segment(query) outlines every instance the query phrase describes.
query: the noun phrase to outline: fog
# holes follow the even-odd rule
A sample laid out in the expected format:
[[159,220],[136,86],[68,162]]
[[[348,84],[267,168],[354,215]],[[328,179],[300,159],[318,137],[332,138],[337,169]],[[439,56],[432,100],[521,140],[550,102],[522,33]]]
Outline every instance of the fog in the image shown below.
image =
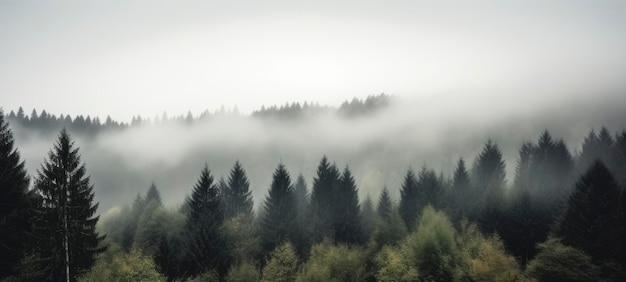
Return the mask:
[[[563,138],[572,153],[578,152],[585,136],[591,128],[606,126],[612,133],[626,129],[626,97],[620,94],[543,96],[539,95],[496,95],[486,93],[451,93],[417,99],[392,97],[390,105],[361,116],[347,117],[340,115],[335,108],[294,119],[227,114],[215,115],[206,121],[199,121],[189,125],[176,123],[157,123],[131,127],[117,131],[104,131],[92,136],[73,134],[94,186],[101,213],[115,206],[129,205],[138,193],[144,194],[153,180],[156,184],[166,205],[179,205],[194,185],[204,164],[208,164],[217,180],[222,176],[226,178],[235,161],[239,160],[247,171],[256,207],[262,202],[269,188],[272,174],[278,163],[284,163],[294,179],[301,173],[306,179],[310,188],[320,159],[325,155],[340,168],[348,165],[353,171],[361,200],[368,194],[375,198],[384,186],[388,187],[393,198],[398,198],[401,182],[408,168],[419,170],[425,165],[449,177],[458,159],[462,156],[470,166],[487,140],[491,139],[499,145],[506,161],[509,184],[514,174],[517,154],[522,142],[536,140],[545,129],[557,138]],[[31,175],[35,175],[59,133],[46,134],[12,124],[16,137],[17,145]]]

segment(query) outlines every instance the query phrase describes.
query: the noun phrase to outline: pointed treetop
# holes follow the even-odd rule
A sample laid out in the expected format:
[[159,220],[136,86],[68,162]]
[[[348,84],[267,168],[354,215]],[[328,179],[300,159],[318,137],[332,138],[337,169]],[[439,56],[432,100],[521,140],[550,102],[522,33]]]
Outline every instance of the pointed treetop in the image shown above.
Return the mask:
[[158,190],[157,189],[155,182],[153,181],[150,186],[147,192],[145,199],[146,204],[151,204],[149,203],[155,202],[158,206],[162,206],[162,202],[160,194]]

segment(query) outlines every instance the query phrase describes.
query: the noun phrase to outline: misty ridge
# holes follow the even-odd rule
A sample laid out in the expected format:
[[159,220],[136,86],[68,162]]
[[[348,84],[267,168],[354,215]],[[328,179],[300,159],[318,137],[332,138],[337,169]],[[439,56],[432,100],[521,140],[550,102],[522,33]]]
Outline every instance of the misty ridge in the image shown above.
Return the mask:
[[[599,100],[575,96],[542,101],[520,101],[505,95],[442,95],[413,100],[382,94],[344,102],[337,108],[308,102],[262,107],[250,114],[239,113],[237,109],[209,111],[194,115],[190,112],[177,116],[164,113],[151,119],[136,116],[129,122],[119,122],[109,117],[101,121],[98,117],[54,115],[43,110],[39,113],[34,109],[28,114],[23,109],[6,111],[18,145],[31,175],[35,173],[61,128],[67,128],[76,140],[96,190],[96,200],[100,202],[100,212],[129,203],[120,201],[145,192],[152,182],[157,184],[167,205],[179,205],[192,187],[198,171],[206,162],[216,176],[226,176],[235,161],[239,161],[248,173],[255,203],[260,203],[270,185],[272,171],[277,163],[284,163],[294,175],[302,174],[310,184],[319,159],[326,154],[340,169],[347,165],[353,170],[360,198],[378,195],[383,187],[388,186],[393,199],[399,199],[398,188],[407,169],[420,170],[423,166],[433,169],[445,177],[451,177],[457,161],[461,156],[471,165],[488,139],[499,145],[503,153],[509,185],[514,174],[519,150],[523,143],[534,140],[546,129],[556,138],[563,139],[573,156],[580,153],[583,140],[591,128],[606,126],[613,134],[626,127],[623,98],[605,95]],[[528,100],[538,100],[530,95]]]

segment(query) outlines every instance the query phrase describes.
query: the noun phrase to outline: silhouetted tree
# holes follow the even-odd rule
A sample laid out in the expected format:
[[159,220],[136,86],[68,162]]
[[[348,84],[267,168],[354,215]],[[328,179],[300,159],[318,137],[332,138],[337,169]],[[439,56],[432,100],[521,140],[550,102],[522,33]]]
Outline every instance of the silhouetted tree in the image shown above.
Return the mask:
[[439,180],[436,174],[433,170],[423,167],[418,175],[417,186],[417,201],[418,213],[420,213],[422,209],[428,205],[432,205],[435,209],[442,209],[443,205],[443,198],[444,192]]
[[466,167],[464,159],[460,158],[457,163],[454,173],[450,199],[452,200],[451,207],[451,220],[457,224],[464,217],[469,217],[472,203],[472,196],[470,182],[470,177]]
[[608,168],[601,162],[597,160],[577,182],[575,189],[569,199],[567,208],[560,221],[555,231],[556,235],[562,238],[563,244],[577,248],[591,255],[595,263],[608,261],[616,257],[616,246],[621,246],[623,238],[616,238],[616,229],[618,225],[620,189]]
[[371,198],[368,194],[363,201],[361,205],[361,227],[363,234],[364,238],[369,239],[375,227],[378,215],[374,209],[373,204]]
[[313,187],[311,194],[311,223],[313,239],[314,242],[321,242],[325,237],[333,239],[334,233],[333,229],[334,215],[334,199],[340,177],[339,172],[335,166],[330,164],[324,155],[317,169],[317,176],[314,178]]
[[[1,109],[0,110],[0,231],[0,261],[0,280],[5,277],[14,273],[14,269],[18,265],[24,254],[30,231],[30,219],[29,215],[30,205],[28,188],[29,184],[24,162],[21,160],[19,152],[14,147],[14,141],[12,133]],[[19,115],[23,116],[23,111],[20,107]]]
[[250,184],[246,175],[246,173],[239,161],[237,161],[230,172],[227,188],[224,195],[225,203],[225,214],[227,218],[233,217],[240,213],[252,214],[253,202],[252,195],[249,186]]
[[290,176],[282,162],[276,169],[273,175],[273,180],[264,204],[264,213],[261,219],[261,246],[264,252],[267,254],[284,241],[293,241],[296,234],[297,226],[297,209]]
[[364,239],[362,235],[361,224],[361,217],[358,196],[358,192],[352,173],[347,165],[342,175],[335,194],[334,209],[335,217],[334,221],[335,237],[336,242],[341,243],[363,243]]
[[391,215],[393,206],[387,187],[384,187],[380,195],[377,208],[377,214],[382,218],[387,218]]
[[418,206],[418,197],[419,197],[417,185],[417,180],[414,173],[412,169],[409,169],[406,174],[400,192],[400,196],[399,211],[400,215],[404,222],[408,230],[414,230],[419,211]]
[[159,206],[163,206],[160,194],[154,182],[152,182],[147,192],[145,199],[146,204],[151,204],[149,203],[154,202]]
[[502,158],[502,153],[496,144],[489,140],[485,145],[482,152],[478,156],[473,169],[474,191],[482,202],[479,208],[477,223],[480,228],[483,232],[492,233],[498,230],[505,208],[504,202],[505,176],[505,164]]
[[311,230],[310,211],[311,213],[307,184],[302,174],[300,174],[297,179],[293,189],[297,212],[297,216],[296,220],[297,224],[297,240],[293,242],[296,248],[300,253],[300,255],[304,255],[304,253],[310,249],[311,243]]
[[188,275],[194,276],[199,273],[211,270],[216,270],[222,275],[226,274],[229,265],[229,261],[225,247],[227,245],[225,239],[220,231],[220,229],[224,221],[224,209],[222,201],[220,197],[218,187],[213,183],[214,179],[206,163],[202,170],[198,181],[194,187],[191,195],[188,199],[189,210],[184,228],[187,239],[186,242],[186,249],[182,264],[187,270]]
[[79,275],[89,270],[94,263],[97,254],[104,251],[106,247],[99,246],[104,237],[98,235],[95,229],[99,216],[94,216],[98,205],[93,203],[94,197],[93,187],[86,175],[85,165],[81,164],[78,148],[74,148],[74,143],[66,130],[62,130],[48,157],[42,165],[35,182],[35,186],[43,201],[41,212],[45,226],[41,227],[39,234],[42,244],[39,248],[40,256],[44,261],[46,275],[44,279],[57,281],[62,280],[75,281]]

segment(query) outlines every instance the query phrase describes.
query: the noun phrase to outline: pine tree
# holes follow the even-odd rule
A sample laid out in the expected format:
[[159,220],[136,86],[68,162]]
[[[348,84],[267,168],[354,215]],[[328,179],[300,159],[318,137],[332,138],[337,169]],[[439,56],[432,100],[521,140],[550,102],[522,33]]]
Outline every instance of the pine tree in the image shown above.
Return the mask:
[[409,231],[414,230],[415,226],[418,216],[418,197],[417,180],[413,171],[409,169],[405,177],[404,182],[400,191],[400,196],[399,211],[400,215]]
[[430,205],[437,209],[442,209],[443,201],[443,189],[434,171],[425,167],[423,167],[418,176],[417,187],[417,200],[418,214],[425,206]]
[[97,254],[102,252],[107,248],[100,245],[105,236],[99,236],[95,229],[99,217],[94,215],[98,207],[98,203],[93,204],[94,196],[94,191],[86,172],[85,166],[81,164],[79,152],[67,131],[64,129],[43,164],[35,182],[35,188],[42,198],[41,213],[45,224],[40,231],[40,238],[43,243],[39,248],[41,258],[45,260],[46,272],[47,276],[43,279],[58,281],[62,280],[75,281],[79,275],[89,270],[94,263]]
[[152,182],[146,195],[145,199],[146,205],[148,205],[152,202],[153,202],[158,206],[163,206],[160,194],[154,182]]
[[466,167],[464,159],[460,158],[457,163],[454,173],[453,182],[451,191],[452,207],[451,209],[452,213],[451,218],[453,222],[458,223],[464,217],[469,219],[471,208],[473,195],[471,190],[469,174]]
[[282,162],[276,169],[273,175],[273,180],[264,204],[264,213],[261,222],[261,247],[266,254],[270,252],[277,246],[283,242],[288,241],[293,241],[296,234],[297,226],[297,209],[290,176]]
[[27,235],[29,232],[30,219],[28,215],[30,209],[28,188],[29,184],[24,162],[21,160],[19,152],[14,147],[14,141],[12,133],[1,109],[0,110],[0,231],[0,261],[0,280],[5,277],[14,273],[14,269],[22,258],[26,247]]
[[226,243],[225,239],[220,231],[220,229],[224,221],[224,209],[222,201],[219,194],[219,189],[214,183],[214,179],[206,163],[202,170],[199,178],[192,191],[187,203],[189,208],[184,229],[187,239],[186,249],[182,265],[187,269],[187,273],[192,276],[205,271],[216,270],[222,275],[226,273],[229,260],[225,249]]
[[377,213],[379,217],[383,218],[387,218],[391,215],[393,206],[387,187],[385,186],[382,191],[380,196],[377,208]]
[[361,205],[361,227],[363,234],[364,238],[369,239],[374,231],[376,224],[378,215],[374,209],[373,204],[371,198],[368,193]]
[[347,165],[340,179],[340,183],[337,188],[334,209],[335,207],[335,218],[334,222],[335,236],[336,243],[360,243],[364,242],[360,225],[361,217],[358,196],[358,190],[351,172]]
[[238,160],[231,170],[228,182],[228,188],[223,198],[227,199],[225,202],[225,214],[227,218],[233,217],[240,213],[252,214],[253,204],[252,193],[249,188],[249,182],[245,171]]
[[496,144],[489,140],[485,145],[482,152],[479,155],[474,166],[472,180],[475,180],[473,189],[478,195],[480,203],[478,214],[478,225],[483,232],[490,233],[499,231],[501,221],[504,215],[505,201],[504,193],[505,185],[505,164],[502,158],[502,153]]
[[623,238],[615,238],[616,231],[619,225],[617,220],[620,213],[619,208],[620,189],[608,168],[601,162],[597,160],[576,184],[575,189],[569,199],[567,208],[558,225],[555,233],[562,238],[563,244],[577,248],[591,255],[594,262],[605,261],[615,258],[616,246],[621,246]]
[[145,209],[147,204],[144,198],[141,197],[141,195],[137,194],[130,211],[130,214],[124,228],[122,236],[122,246],[125,250],[129,251],[133,243],[137,228],[139,220]]
[[333,240],[334,204],[334,197],[340,178],[339,172],[335,166],[330,164],[324,155],[317,169],[317,175],[314,179],[310,202],[311,202],[311,223],[313,239],[314,242],[321,242],[325,237]]
[[302,174],[301,173],[298,177],[294,186],[294,197],[296,204],[297,212],[297,216],[296,220],[297,224],[297,239],[293,242],[297,249],[301,255],[310,249],[311,241],[310,210],[309,194],[306,182]]

